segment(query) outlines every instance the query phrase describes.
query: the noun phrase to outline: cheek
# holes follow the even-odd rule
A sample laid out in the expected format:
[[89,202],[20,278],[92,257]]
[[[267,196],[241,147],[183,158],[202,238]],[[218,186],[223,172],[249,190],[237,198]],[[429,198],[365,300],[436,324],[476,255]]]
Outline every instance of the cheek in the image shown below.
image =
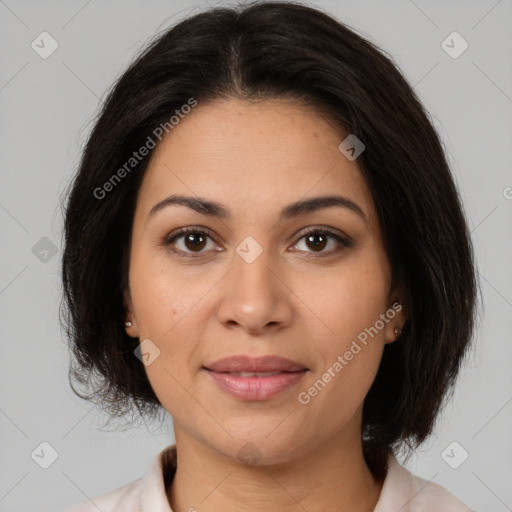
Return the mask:
[[299,391],[298,401],[301,405],[308,412],[307,417],[312,419],[313,423],[320,421],[328,431],[336,431],[340,425],[347,425],[360,409],[377,373],[381,358],[384,345],[380,337],[376,336],[365,344],[356,339],[349,337],[345,340],[334,340],[328,348],[323,347],[325,364],[314,373],[308,381]]
[[[320,364],[307,384],[313,388],[304,389],[308,394],[314,407],[326,402],[334,404],[345,404],[345,411],[336,409],[341,415],[354,410],[362,403],[377,373],[384,347],[386,323],[382,319],[381,315],[386,313],[386,302],[390,281],[390,276],[387,266],[382,264],[379,255],[368,252],[365,258],[362,254],[337,272],[312,280],[307,293],[304,286],[302,293],[311,300],[307,305],[317,314],[321,321],[318,328],[312,333]],[[317,413],[322,414],[326,411],[319,406]]]
[[378,256],[369,253],[363,258],[363,254],[346,261],[346,265],[341,265],[336,270],[302,278],[297,284],[298,295],[302,298],[306,306],[310,308],[318,317],[321,321],[320,328],[328,336],[338,340],[340,350],[349,341],[367,328],[374,325],[386,308],[386,303],[390,282],[390,275],[388,270],[379,260]]
[[[180,374],[178,370],[180,365],[176,366],[171,366],[163,354],[150,365],[145,367],[146,374],[152,389],[161,405],[174,419],[172,420],[187,421],[187,415],[192,414],[196,415],[195,409],[198,405],[190,393],[187,393],[188,383],[184,376]],[[184,413],[185,417],[182,417]]]
[[191,279],[183,272],[173,271],[165,260],[142,253],[134,259],[130,268],[130,287],[134,309],[142,336],[159,339],[168,338],[182,319],[186,317],[197,305],[206,292],[205,286],[200,279]]
[[130,272],[130,285],[133,304],[139,332],[139,338],[142,343],[149,339],[151,343],[148,345],[156,355],[150,364],[144,367],[152,387],[162,404],[167,408],[172,405],[165,402],[172,396],[172,404],[183,405],[186,398],[183,388],[191,377],[187,374],[199,342],[198,324],[190,320],[200,309],[201,299],[205,294],[204,288],[180,275],[176,275],[154,261],[146,263],[140,258],[134,262]]

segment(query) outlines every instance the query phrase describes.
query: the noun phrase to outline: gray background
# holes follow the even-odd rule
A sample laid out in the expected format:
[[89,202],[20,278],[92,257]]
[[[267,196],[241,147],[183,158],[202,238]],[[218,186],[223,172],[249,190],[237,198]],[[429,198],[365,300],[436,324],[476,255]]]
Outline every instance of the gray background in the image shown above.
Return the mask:
[[[67,382],[69,355],[58,322],[62,217],[58,206],[65,185],[74,171],[101,98],[140,47],[158,31],[208,5],[199,1],[54,1],[0,0],[0,31],[2,58],[0,81],[1,135],[0,167],[1,171],[0,214],[2,245],[0,256],[1,357],[0,437],[2,441],[0,476],[0,510],[54,512],[71,504],[108,491],[144,475],[156,454],[173,440],[172,423],[157,431],[151,424],[122,432],[97,429],[105,420],[90,405],[74,396]],[[407,464],[414,473],[444,486],[475,510],[503,512],[512,510],[512,386],[510,333],[512,328],[512,181],[510,149],[512,141],[512,0],[451,2],[410,0],[350,2],[324,0],[310,3],[329,12],[390,53],[422,99],[443,139],[467,211],[477,255],[485,306],[476,334],[476,344],[459,379],[456,392],[440,418],[434,435]],[[44,60],[30,46],[43,30],[49,32],[60,46],[51,56]],[[469,48],[456,59],[447,55],[440,43],[455,30],[469,43]],[[30,454],[46,440],[59,456],[46,470],[37,465]],[[468,459],[455,470],[440,455],[454,440],[469,454]],[[461,447],[449,452],[452,463],[461,460]]]

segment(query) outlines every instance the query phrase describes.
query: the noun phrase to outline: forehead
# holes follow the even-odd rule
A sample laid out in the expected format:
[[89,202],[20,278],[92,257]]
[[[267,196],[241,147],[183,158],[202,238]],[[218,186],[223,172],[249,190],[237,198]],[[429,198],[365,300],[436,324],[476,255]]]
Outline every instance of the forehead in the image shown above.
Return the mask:
[[338,192],[353,199],[371,217],[374,212],[373,201],[356,161],[349,161],[337,148],[347,134],[330,120],[312,108],[285,100],[266,100],[257,103],[231,99],[204,104],[200,103],[169,132],[155,150],[149,164],[140,189],[138,207],[147,213],[155,203],[174,193],[207,197],[232,205],[239,215],[254,215],[254,211],[271,211],[300,198]]

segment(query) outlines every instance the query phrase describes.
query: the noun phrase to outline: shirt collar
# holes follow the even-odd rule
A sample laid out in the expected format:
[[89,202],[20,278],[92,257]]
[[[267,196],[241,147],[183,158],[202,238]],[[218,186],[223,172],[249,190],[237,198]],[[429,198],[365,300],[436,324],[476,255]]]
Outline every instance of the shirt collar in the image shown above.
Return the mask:
[[374,509],[374,512],[387,512],[391,511],[410,512],[410,503],[413,497],[412,494],[413,475],[399,463],[393,453],[390,453],[388,457],[388,468],[379,499]]
[[168,482],[164,482],[164,474],[168,480],[172,480],[176,471],[177,462],[176,451],[176,445],[170,445],[161,451],[154,460],[149,470],[143,478],[140,499],[140,508],[141,512],[173,512],[170,506],[167,498],[166,489]]

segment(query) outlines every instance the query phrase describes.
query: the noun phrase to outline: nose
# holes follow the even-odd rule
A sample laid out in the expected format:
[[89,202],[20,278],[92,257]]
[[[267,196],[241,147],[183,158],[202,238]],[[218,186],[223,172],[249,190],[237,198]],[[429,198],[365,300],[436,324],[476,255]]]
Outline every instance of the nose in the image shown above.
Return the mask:
[[292,292],[286,283],[285,276],[276,263],[272,261],[266,250],[252,262],[248,262],[237,254],[234,255],[233,267],[224,278],[220,284],[220,301],[217,311],[218,320],[227,328],[243,330],[250,334],[259,335],[277,331],[290,325],[293,315]]

